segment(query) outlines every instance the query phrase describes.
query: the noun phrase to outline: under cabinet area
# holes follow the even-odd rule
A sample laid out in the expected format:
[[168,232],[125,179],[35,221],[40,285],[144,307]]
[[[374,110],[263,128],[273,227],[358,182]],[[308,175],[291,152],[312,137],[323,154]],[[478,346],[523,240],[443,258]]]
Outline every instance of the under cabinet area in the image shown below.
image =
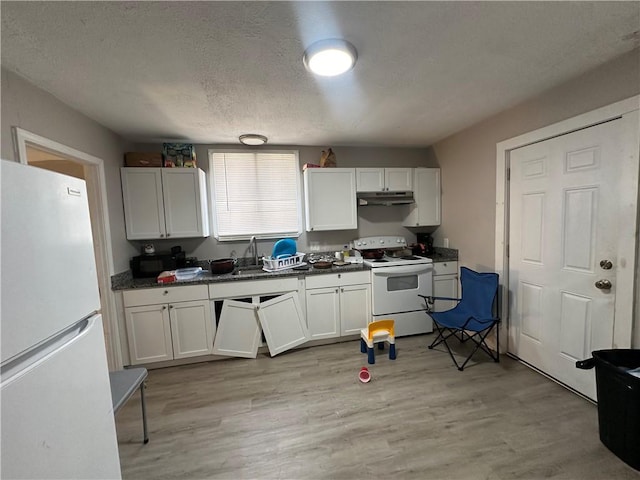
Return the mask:
[[[437,297],[458,298],[458,261],[449,261],[445,262],[433,262],[433,295]],[[456,306],[458,302],[446,300],[434,300],[433,311],[438,312],[448,310]]]
[[143,240],[167,238],[189,238],[209,236],[209,225],[205,173],[199,168],[172,168],[126,167],[121,169],[122,188],[127,240]]
[[255,358],[259,347],[262,331],[271,356],[276,355],[308,341],[309,337],[300,300],[300,291],[304,291],[304,281],[293,278],[221,283],[209,285],[209,295],[212,300],[214,316],[217,324],[217,334],[214,342],[213,353],[219,355],[250,358]]
[[304,171],[303,176],[304,180],[306,231],[323,231],[357,229],[357,209],[355,168],[311,168]]
[[441,193],[440,168],[413,168],[414,203],[406,207],[407,211],[402,224],[406,227],[427,226],[436,226],[441,224]]
[[356,184],[357,192],[394,192],[399,191],[404,192],[413,190],[413,181],[412,168],[356,168]]
[[330,338],[348,335],[359,334],[361,328],[365,328],[371,320],[371,283],[369,271],[310,276],[306,278],[306,298],[307,324],[311,340]]
[[215,325],[212,321],[207,287],[203,285],[197,286],[171,287],[163,289],[145,289],[125,291],[123,297],[127,334],[131,364],[136,365],[212,354]]

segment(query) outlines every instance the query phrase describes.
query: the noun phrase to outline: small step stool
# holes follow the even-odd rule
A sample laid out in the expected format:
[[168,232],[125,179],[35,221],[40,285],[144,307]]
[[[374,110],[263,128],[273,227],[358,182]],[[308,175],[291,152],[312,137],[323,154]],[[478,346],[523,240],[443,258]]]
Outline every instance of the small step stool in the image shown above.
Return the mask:
[[394,320],[380,320],[369,323],[368,327],[361,329],[361,338],[360,342],[361,348],[361,353],[368,353],[368,364],[375,364],[374,344],[378,343],[379,350],[384,350],[384,342],[389,342],[389,357],[392,361],[396,359],[394,324]]

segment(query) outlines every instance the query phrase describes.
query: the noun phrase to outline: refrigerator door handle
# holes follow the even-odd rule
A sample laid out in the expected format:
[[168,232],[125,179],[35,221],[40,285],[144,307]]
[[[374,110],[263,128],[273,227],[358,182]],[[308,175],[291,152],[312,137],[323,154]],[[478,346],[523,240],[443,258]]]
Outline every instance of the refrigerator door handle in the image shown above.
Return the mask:
[[0,366],[0,384],[2,388],[9,384],[36,365],[86,334],[86,333],[95,323],[100,318],[99,315],[94,315],[77,322],[29,350],[17,356],[10,359]]

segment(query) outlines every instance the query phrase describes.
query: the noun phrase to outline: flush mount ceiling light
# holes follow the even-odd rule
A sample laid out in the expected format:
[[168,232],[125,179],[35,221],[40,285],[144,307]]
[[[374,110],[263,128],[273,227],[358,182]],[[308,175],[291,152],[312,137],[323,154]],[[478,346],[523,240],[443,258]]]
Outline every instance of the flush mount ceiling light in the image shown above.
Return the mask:
[[239,140],[243,145],[258,146],[267,143],[267,137],[262,135],[256,134],[244,134],[239,136]]
[[304,54],[303,59],[306,68],[317,75],[326,76],[335,76],[346,72],[354,67],[357,57],[357,52],[354,46],[345,40],[339,39],[328,39],[319,41],[308,47]]

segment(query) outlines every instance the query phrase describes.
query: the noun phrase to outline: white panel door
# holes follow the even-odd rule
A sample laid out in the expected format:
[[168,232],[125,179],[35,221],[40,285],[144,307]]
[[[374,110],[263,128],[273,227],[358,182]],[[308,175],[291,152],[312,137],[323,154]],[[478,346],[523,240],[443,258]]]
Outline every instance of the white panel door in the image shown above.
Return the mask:
[[441,191],[440,168],[415,168],[413,181],[414,203],[407,206],[407,213],[403,221],[403,226],[413,227],[416,226],[429,226],[440,225],[441,221]]
[[271,357],[309,341],[309,333],[299,304],[297,292],[291,292],[261,303],[257,307],[257,314],[261,324],[269,350]]
[[214,342],[213,353],[217,355],[250,358],[256,358],[261,338],[261,329],[254,304],[232,300],[224,300],[216,335]]
[[372,320],[371,305],[371,284],[364,284],[362,285],[352,285],[340,287],[340,332],[342,336],[346,335],[359,334],[361,329],[366,327]]
[[169,304],[169,308],[171,325],[171,332],[173,343],[173,350],[175,359],[211,354],[213,349],[214,328],[210,310],[210,300],[200,300],[202,301],[184,302]]
[[340,336],[340,315],[339,292],[338,286],[322,288],[306,289],[306,298],[307,322],[310,338],[312,340],[327,338],[334,338]]
[[168,306],[167,304],[130,307],[125,308],[125,316],[131,364],[141,364],[169,360],[173,360],[173,351]]
[[164,238],[166,233],[163,200],[161,168],[121,168],[121,174],[125,219],[127,239],[131,240],[138,239],[153,239]]
[[357,214],[355,168],[316,168],[306,170],[304,174],[306,225],[306,231],[321,231],[357,229]]
[[207,192],[200,192],[199,169],[184,168],[176,169],[162,169],[163,194],[166,224],[167,237],[175,238],[203,236],[203,221],[201,195]]
[[[618,199],[621,171],[618,167],[620,160],[619,119],[514,150],[511,154],[510,208],[510,273],[509,290],[514,294],[510,313],[509,350],[523,360],[589,397],[596,399],[594,372],[575,369],[575,362],[590,357],[593,350],[613,347],[613,335],[616,270],[624,260],[623,252],[618,252],[616,234],[618,222],[636,220],[623,217],[618,208]],[[596,287],[599,281],[612,283],[610,289]]]
[[413,191],[413,168],[385,168],[385,191]]
[[356,182],[357,192],[382,192],[385,188],[385,168],[356,168]]

